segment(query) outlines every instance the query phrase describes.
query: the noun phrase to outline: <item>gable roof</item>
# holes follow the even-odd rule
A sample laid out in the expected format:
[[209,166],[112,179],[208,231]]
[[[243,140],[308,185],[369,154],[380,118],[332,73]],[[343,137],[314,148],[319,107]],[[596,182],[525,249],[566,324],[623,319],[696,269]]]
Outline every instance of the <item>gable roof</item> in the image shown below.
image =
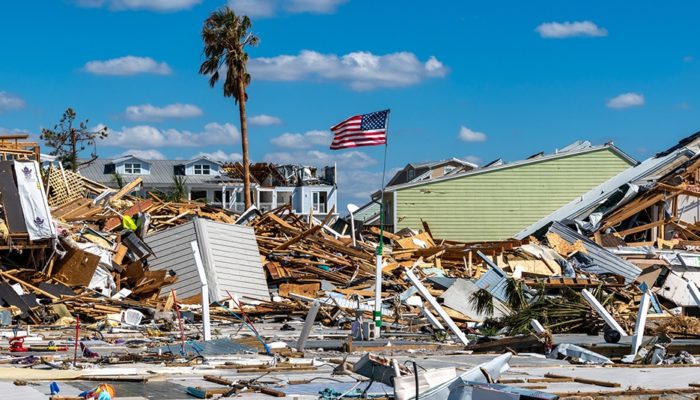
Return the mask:
[[181,165],[189,165],[199,161],[204,160],[220,166],[224,164],[205,155],[202,156],[198,157],[181,163],[183,164]]
[[140,161],[144,163],[149,164],[152,162],[148,160],[132,155],[128,154],[121,157],[115,159],[109,160],[110,162],[114,164],[118,164],[124,162],[128,160],[133,159]]
[[396,185],[385,188],[385,192],[392,192],[406,188],[435,183],[470,176],[486,173],[493,171],[512,168],[547,161],[560,158],[570,157],[575,155],[605,150],[610,150],[628,162],[632,166],[637,165],[638,161],[628,155],[611,143],[595,146],[591,146],[589,142],[587,146],[578,146],[569,151],[559,151],[553,154],[530,158],[524,160],[471,170],[456,174],[452,174],[426,181],[410,182]]

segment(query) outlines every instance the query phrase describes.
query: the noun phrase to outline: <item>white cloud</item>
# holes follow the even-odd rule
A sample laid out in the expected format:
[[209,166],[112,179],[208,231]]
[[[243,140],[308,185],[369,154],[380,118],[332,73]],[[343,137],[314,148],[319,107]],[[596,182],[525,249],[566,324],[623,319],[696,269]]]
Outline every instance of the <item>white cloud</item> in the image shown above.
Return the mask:
[[482,160],[480,157],[472,155],[469,155],[465,157],[464,156],[463,160],[478,165],[480,164]]
[[125,111],[125,116],[128,120],[135,121],[161,121],[165,119],[186,118],[191,118],[201,116],[203,113],[201,109],[195,105],[189,104],[174,103],[163,107],[159,107],[148,104],[127,107]]
[[222,150],[218,150],[214,152],[200,152],[191,158],[192,159],[200,157],[207,157],[214,160],[222,162],[233,162],[242,160],[242,154],[238,153],[226,153]]
[[296,13],[305,13],[326,14],[335,12],[339,6],[349,0],[229,0],[228,5],[237,13],[244,14],[253,17],[271,17],[281,13],[295,14]]
[[360,151],[348,151],[331,153],[327,153],[316,150],[309,150],[301,152],[275,152],[264,155],[263,160],[269,162],[280,164],[302,164],[311,165],[319,167],[332,165],[336,163],[340,169],[344,168],[351,169],[359,169],[376,164],[377,161],[365,153]]
[[38,136],[31,133],[26,129],[12,128],[8,128],[0,127],[0,134],[29,134],[31,139],[32,136]]
[[645,103],[645,99],[643,95],[636,93],[631,92],[627,93],[621,94],[607,101],[607,108],[620,109],[624,109],[626,108],[643,106]]
[[238,130],[234,125],[230,124],[209,123],[205,125],[203,131],[199,132],[193,132],[184,130],[168,129],[162,129],[147,125],[142,125],[130,127],[125,127],[118,131],[109,129],[108,136],[102,143],[106,146],[123,147],[129,148],[137,143],[145,147],[196,147],[208,145],[230,145],[240,141],[240,134]]
[[296,149],[303,149],[310,148],[314,146],[329,146],[331,142],[331,133],[327,131],[311,130],[313,131],[308,131],[303,134],[297,133],[284,133],[281,135],[271,139],[271,143],[280,147]]
[[168,64],[161,62],[160,63],[149,57],[140,57],[128,55],[128,56],[105,60],[96,60],[87,62],[84,67],[85,72],[97,75],[114,75],[125,76],[141,74],[169,75],[172,71]]
[[4,91],[0,91],[0,112],[4,111],[9,110],[19,109],[25,107],[26,103],[22,98],[18,96]]
[[248,122],[252,125],[266,126],[273,125],[278,125],[282,124],[282,120],[278,117],[262,114],[258,115],[252,116],[248,118]]
[[75,0],[74,3],[79,6],[84,7],[98,8],[105,7],[115,11],[128,10],[144,10],[164,12],[169,12],[189,9],[203,1],[201,0]]
[[285,2],[284,1],[286,10],[290,12],[297,13],[309,12],[310,13],[332,13],[342,4],[347,2],[347,0],[289,0]]
[[486,141],[487,137],[485,133],[474,131],[464,126],[461,126],[458,137],[463,141],[470,142],[481,142]]
[[339,57],[334,54],[323,54],[315,51],[303,50],[297,55],[283,55],[267,58],[255,58],[250,60],[248,67],[253,79],[276,81],[337,81],[349,85],[352,89],[360,91],[369,90],[384,87],[390,88],[411,86],[430,78],[444,77],[449,70],[438,60],[432,56],[425,62],[420,61],[415,54],[408,52],[400,52],[383,55],[375,55],[369,52],[353,52]]
[[112,157],[114,158],[123,157],[121,156],[131,155],[140,158],[148,160],[162,160],[167,159],[165,155],[159,151],[155,149],[129,149]]
[[[339,198],[343,202],[356,202],[360,206],[369,201],[372,193],[381,190],[381,183],[382,172],[372,172],[364,170],[348,170],[339,168],[337,173]],[[344,208],[339,211],[345,213]]]
[[539,33],[542,38],[559,38],[580,37],[584,36],[589,37],[600,37],[607,36],[608,33],[606,29],[599,27],[594,23],[590,21],[582,21],[568,22],[557,22],[543,23],[534,30]]
[[228,3],[231,8],[238,14],[243,14],[252,17],[270,17],[276,15],[276,0],[230,0]]

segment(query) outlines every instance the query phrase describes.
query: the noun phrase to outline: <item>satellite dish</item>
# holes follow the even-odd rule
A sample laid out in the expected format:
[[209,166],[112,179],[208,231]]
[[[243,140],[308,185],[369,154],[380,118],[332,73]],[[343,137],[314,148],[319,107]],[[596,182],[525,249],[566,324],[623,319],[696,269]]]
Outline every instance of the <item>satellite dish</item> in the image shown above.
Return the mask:
[[357,205],[350,203],[346,205],[346,207],[349,213],[352,214],[358,210],[359,210],[359,207]]

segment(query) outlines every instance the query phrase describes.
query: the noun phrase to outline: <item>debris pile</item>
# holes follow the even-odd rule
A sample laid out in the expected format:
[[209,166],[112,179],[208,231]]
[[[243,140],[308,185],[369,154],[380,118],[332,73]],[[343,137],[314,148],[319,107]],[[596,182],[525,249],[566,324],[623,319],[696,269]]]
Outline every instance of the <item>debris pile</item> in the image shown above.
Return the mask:
[[[0,259],[0,326],[6,327],[8,362],[47,367],[52,371],[97,364],[154,363],[189,367],[216,360],[216,368],[255,372],[315,370],[316,365],[295,363],[295,359],[319,350],[352,353],[411,351],[544,353],[550,359],[585,364],[641,363],[649,365],[698,364],[700,325],[700,226],[696,219],[700,185],[699,136],[634,167],[586,195],[508,240],[465,243],[435,238],[426,220],[420,229],[385,232],[371,225],[358,230],[334,217],[335,209],[314,217],[295,214],[289,204],[264,212],[252,207],[241,214],[197,202],[168,201],[163,194],[144,193],[139,177],[120,189],[112,189],[56,165],[41,167],[31,143],[0,139],[0,152],[13,161],[0,161]],[[395,398],[415,398],[415,389],[434,398],[469,398],[465,391],[539,398],[557,398],[544,392],[526,392],[494,381],[508,369],[509,353],[465,372],[451,367],[419,371],[375,355],[365,355],[352,366],[346,359],[333,363],[344,373],[359,375],[393,388]],[[282,393],[252,378],[234,380],[208,374],[204,380],[223,387],[189,386],[186,392],[198,398],[254,391],[278,397]],[[270,357],[268,364],[255,367],[215,357],[244,353]],[[112,354],[104,349],[118,344],[139,350]],[[260,168],[259,179],[283,172],[271,167]],[[288,171],[285,180],[303,179],[304,171]],[[56,359],[36,358],[32,352],[53,352]],[[573,334],[587,334],[593,341],[582,340]],[[9,368],[0,368],[0,373],[17,373]]]

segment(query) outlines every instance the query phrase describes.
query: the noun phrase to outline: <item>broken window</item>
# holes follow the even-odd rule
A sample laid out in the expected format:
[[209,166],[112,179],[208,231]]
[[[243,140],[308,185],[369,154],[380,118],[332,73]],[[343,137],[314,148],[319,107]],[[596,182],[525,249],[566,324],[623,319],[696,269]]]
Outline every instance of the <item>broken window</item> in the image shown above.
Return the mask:
[[[218,190],[214,192],[214,202],[217,203],[222,203],[222,191]],[[228,205],[231,201],[231,193],[230,191],[226,191],[226,202]]]
[[210,175],[211,170],[211,166],[207,164],[195,164],[194,167],[194,174],[197,175]]
[[206,202],[207,200],[207,192],[204,190],[194,190],[190,192],[190,200],[195,201],[199,201]]
[[125,174],[141,174],[142,170],[141,165],[141,163],[125,163],[124,166]]
[[268,211],[272,209],[273,207],[273,192],[271,191],[260,191],[259,194],[259,201],[258,208],[262,211]]
[[291,204],[292,192],[277,192],[277,205],[280,206],[288,204]]

